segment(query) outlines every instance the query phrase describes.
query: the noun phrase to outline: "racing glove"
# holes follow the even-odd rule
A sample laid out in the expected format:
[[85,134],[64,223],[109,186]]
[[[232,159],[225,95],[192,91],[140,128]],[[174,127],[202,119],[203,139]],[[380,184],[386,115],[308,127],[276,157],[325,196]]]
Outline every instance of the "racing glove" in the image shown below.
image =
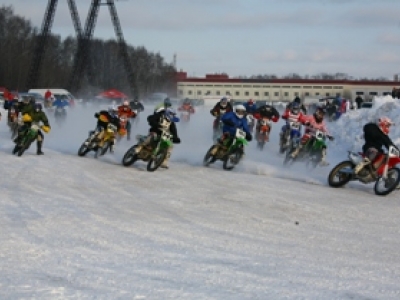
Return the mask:
[[250,142],[252,139],[252,135],[250,133],[246,133],[246,140]]

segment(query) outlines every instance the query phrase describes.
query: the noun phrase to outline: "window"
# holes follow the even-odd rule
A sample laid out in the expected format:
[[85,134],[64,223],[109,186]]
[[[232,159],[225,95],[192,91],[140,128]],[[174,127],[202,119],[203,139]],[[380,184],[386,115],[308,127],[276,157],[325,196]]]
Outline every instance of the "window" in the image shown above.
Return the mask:
[[326,93],[326,97],[329,97],[330,95],[330,93]]
[[302,87],[300,86],[292,86],[292,88],[300,89]]
[[258,85],[253,85],[253,88],[260,88],[262,86]]
[[358,91],[357,90],[356,95],[362,96],[363,94],[364,96],[364,92]]
[[310,93],[309,92],[305,92],[305,96],[310,96]]
[[275,97],[279,97],[279,92],[275,92],[274,95]]
[[315,96],[319,96],[320,94],[321,93],[317,92],[316,91]]
[[332,86],[325,86],[322,88],[327,89],[332,89]]
[[251,88],[253,86],[249,85],[243,85],[243,87],[250,87]]
[[294,95],[295,96],[299,96],[299,92],[295,92]]
[[273,86],[273,88],[280,88],[280,86]]
[[284,92],[284,96],[287,97],[289,96],[289,93],[288,92]]
[[199,89],[197,92],[197,95],[201,95],[202,93]]
[[231,95],[229,91],[226,91],[225,95],[229,95],[230,96]]
[[259,96],[259,92],[257,90],[255,93],[254,91],[254,96]]
[[377,94],[377,92],[369,92],[369,95],[376,96]]
[[323,87],[319,86],[313,86],[314,89],[321,89]]
[[211,91],[208,90],[205,94],[206,95],[211,95]]
[[340,97],[340,93],[336,93],[336,97]]
[[236,91],[235,94],[235,96],[240,96],[240,92],[238,91]]
[[264,96],[269,96],[269,92],[264,92]]
[[216,95],[219,96],[220,95],[220,91],[216,91]]
[[247,90],[245,93],[245,96],[249,96],[249,92]]
[[188,90],[188,95],[192,95],[192,91],[190,90]]
[[343,89],[343,86],[336,86],[333,88],[338,89]]

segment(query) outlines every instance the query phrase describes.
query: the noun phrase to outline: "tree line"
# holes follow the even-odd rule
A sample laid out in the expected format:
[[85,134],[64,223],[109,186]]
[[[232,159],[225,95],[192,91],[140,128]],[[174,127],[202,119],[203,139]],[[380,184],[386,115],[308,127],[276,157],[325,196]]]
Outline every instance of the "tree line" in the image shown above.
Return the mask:
[[[15,14],[12,6],[0,6],[0,85],[12,90],[25,91],[32,87],[27,86],[27,82],[36,39],[39,34],[39,29],[33,26],[30,20]],[[120,55],[118,41],[112,40],[92,39],[89,54],[89,64],[93,73],[90,79],[86,75],[82,79],[80,91],[71,91],[83,97],[93,96],[106,89],[115,88],[129,94],[129,84],[123,61]],[[145,47],[135,47],[127,45],[128,54],[136,77],[140,96],[143,97],[153,92],[163,91],[169,94],[176,94],[175,77],[175,68],[172,63],[167,63],[160,54],[147,51]],[[71,75],[78,43],[77,38],[70,36],[63,39],[60,35],[51,34],[48,38],[38,80],[38,87],[53,87],[62,88],[66,86]]]

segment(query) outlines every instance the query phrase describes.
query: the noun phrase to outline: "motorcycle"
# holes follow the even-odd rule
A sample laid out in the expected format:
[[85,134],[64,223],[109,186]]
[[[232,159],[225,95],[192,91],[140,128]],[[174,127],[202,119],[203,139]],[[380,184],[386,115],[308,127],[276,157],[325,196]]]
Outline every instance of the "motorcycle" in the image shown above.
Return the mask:
[[31,123],[33,124],[29,127],[31,128],[26,129],[24,133],[21,133],[22,135],[19,142],[15,145],[15,146],[12,153],[19,155],[17,156],[22,156],[23,154],[37,138],[38,137],[38,133],[42,126],[41,126],[37,123]]
[[[211,147],[207,152],[203,160],[204,166],[208,166],[213,163],[217,160],[223,160],[223,168],[226,170],[232,170],[240,161],[243,156],[244,152],[244,146],[248,144],[246,137],[246,133],[237,127],[235,135],[232,142],[230,146],[226,144],[229,140],[227,139],[225,143],[211,146]],[[219,147],[214,155],[212,153],[215,147]]]
[[400,163],[399,150],[391,145],[382,163],[376,168],[373,167],[373,162],[366,165],[356,175],[354,169],[364,158],[364,154],[348,151],[348,160],[341,162],[332,169],[328,176],[328,182],[329,186],[337,188],[343,186],[351,181],[359,181],[365,184],[375,182],[374,191],[376,195],[383,196],[390,194],[394,190],[396,189],[400,181],[400,169],[395,166]]
[[55,119],[58,124],[58,125],[62,125],[65,122],[67,114],[66,109],[63,107],[57,107],[55,108],[54,117]]
[[295,139],[291,139],[291,142],[284,159],[284,164],[287,165],[288,163],[292,164],[296,161],[305,161],[307,167],[314,168],[320,163],[322,156],[322,150],[327,147],[325,142],[326,138],[326,134],[320,130],[316,130],[313,134],[308,140],[306,144],[303,146],[298,154],[294,159],[292,156],[292,154],[298,146],[299,141]]
[[18,112],[14,109],[16,108],[11,108],[9,113],[10,113],[7,124],[9,127],[11,134],[11,139],[13,139],[17,136],[19,125],[20,127],[20,121],[18,118]]
[[127,117],[126,116],[122,116],[118,119],[120,120],[120,125],[121,125],[120,129],[117,134],[117,141],[120,141],[126,134],[127,136],[128,131],[127,127],[128,125],[128,121],[129,121]]
[[269,141],[269,135],[271,127],[271,120],[267,118],[263,118],[259,120],[259,124],[257,127],[256,139],[257,141],[257,147],[261,150],[263,150],[265,143]]
[[[78,151],[78,156],[85,156],[88,152],[92,151],[96,152],[95,153],[94,157],[97,158],[99,154],[102,155],[106,154],[107,150],[111,150],[111,148],[117,132],[117,128],[114,124],[108,123],[106,130],[99,132],[93,131],[89,132],[89,136],[81,146]],[[103,137],[99,138],[99,136],[101,133]]]
[[189,122],[190,120],[190,112],[186,110],[182,110],[180,113],[180,120],[182,120],[184,122]]
[[168,148],[172,146],[172,140],[173,136],[167,131],[163,131],[160,136],[158,136],[151,141],[148,145],[143,146],[141,150],[137,154],[136,149],[147,137],[146,135],[137,135],[136,137],[138,144],[134,145],[127,150],[123,157],[122,161],[122,165],[127,167],[131,165],[138,160],[142,160],[147,162],[147,171],[152,172],[158,169],[163,162],[166,157],[168,152]]
[[255,119],[253,115],[249,113],[249,114],[246,115],[246,117],[250,133],[253,133],[254,128],[255,124]]
[[282,140],[280,144],[280,148],[279,152],[282,154],[289,149],[297,147],[299,143],[299,139],[301,135],[301,124],[298,122],[290,122],[287,124],[288,126],[282,137]]

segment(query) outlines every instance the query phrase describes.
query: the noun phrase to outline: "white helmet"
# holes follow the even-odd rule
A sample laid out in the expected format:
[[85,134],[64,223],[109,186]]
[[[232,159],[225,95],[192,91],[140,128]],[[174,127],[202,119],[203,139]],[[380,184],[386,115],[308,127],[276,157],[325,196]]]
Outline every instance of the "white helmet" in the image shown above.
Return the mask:
[[235,106],[235,113],[238,118],[243,118],[246,113],[246,107],[245,109],[244,105],[240,104]]

